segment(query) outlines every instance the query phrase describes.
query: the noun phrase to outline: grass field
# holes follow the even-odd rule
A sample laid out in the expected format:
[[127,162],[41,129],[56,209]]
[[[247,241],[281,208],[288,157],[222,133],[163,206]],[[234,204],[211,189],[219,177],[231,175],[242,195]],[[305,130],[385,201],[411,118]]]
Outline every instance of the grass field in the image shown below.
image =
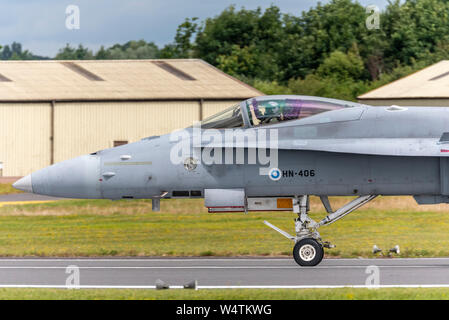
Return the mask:
[[[63,201],[26,204],[0,204],[0,256],[57,256],[61,257],[92,256],[241,256],[249,255],[270,256],[291,256],[292,243],[264,225],[264,219],[292,233],[294,216],[291,212],[265,213],[208,214],[201,200],[165,200],[161,202],[162,211],[158,213],[151,212],[151,201],[67,200]],[[411,197],[381,197],[334,224],[320,229],[323,238],[336,244],[338,248],[326,251],[328,257],[373,257],[371,250],[373,244],[389,249],[398,243],[401,247],[401,257],[416,257],[449,256],[449,221],[448,208],[444,205],[418,206]],[[222,299],[273,299],[277,300],[302,299],[449,299],[449,289],[407,289],[403,288],[387,289],[284,289],[256,290],[244,289],[222,290],[151,290],[85,289],[77,290],[55,289],[20,289],[2,288],[0,292],[0,299],[171,299],[179,300]],[[312,217],[318,219],[326,215],[317,198],[312,198],[311,205]],[[330,199],[335,209],[347,202],[349,198]]]
[[6,183],[0,183],[0,195],[11,194],[17,193],[21,193],[23,191],[20,191],[12,187],[12,184]]
[[[49,203],[18,205],[5,205],[0,208],[0,256],[200,256],[242,256],[249,255],[270,256],[291,255],[292,243],[263,224],[263,220],[267,220],[289,232],[293,230],[293,214],[289,212],[270,213],[262,212],[255,213],[209,214],[203,206],[203,200],[162,200],[162,211],[158,213],[151,212],[151,201],[68,200]],[[325,251],[328,256],[351,257],[372,257],[371,249],[374,244],[387,249],[399,243],[402,257],[416,257],[449,256],[449,217],[446,205],[426,206],[417,206],[411,197],[384,197],[376,200],[334,224],[320,229],[323,238],[336,244],[337,248]],[[311,204],[314,218],[319,218],[326,214],[315,197]],[[332,204],[337,208],[349,199],[332,199]]]
[[449,289],[439,288],[420,288],[358,289],[347,288],[335,289],[239,289],[217,290],[200,290],[196,291],[180,289],[181,290],[125,289],[81,289],[77,290],[57,289],[8,289],[0,289],[0,299],[44,299],[48,300],[61,299],[67,300],[74,299],[84,299],[88,300],[93,299],[103,300],[107,299],[122,300],[138,299],[155,300],[222,300],[226,299],[233,300],[377,300],[385,300],[392,299],[399,300],[422,299],[435,300],[449,300]]

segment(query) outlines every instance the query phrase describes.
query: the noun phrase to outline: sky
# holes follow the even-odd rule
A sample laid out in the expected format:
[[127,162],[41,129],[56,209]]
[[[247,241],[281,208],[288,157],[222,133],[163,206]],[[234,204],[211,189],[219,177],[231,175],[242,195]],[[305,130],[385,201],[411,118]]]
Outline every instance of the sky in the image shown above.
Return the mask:
[[[124,43],[130,40],[138,40],[142,39],[155,42],[158,46],[162,46],[173,41],[177,26],[183,22],[186,17],[197,17],[201,20],[218,15],[224,9],[233,4],[238,8],[243,6],[247,9],[254,9],[258,7],[266,8],[273,4],[279,7],[282,12],[297,15],[317,4],[317,0],[201,0],[85,0],[29,0],[25,1],[9,0],[2,0],[0,7],[0,45],[10,44],[14,41],[22,43],[23,47],[38,55],[53,57],[58,51],[68,43],[74,47],[80,43],[96,51],[102,45],[107,47],[117,43]],[[79,9],[79,29],[66,27],[67,14],[66,10],[69,5],[76,5]],[[358,0],[364,6],[375,4],[382,10],[386,5],[388,0]],[[329,2],[325,0],[321,3]]]

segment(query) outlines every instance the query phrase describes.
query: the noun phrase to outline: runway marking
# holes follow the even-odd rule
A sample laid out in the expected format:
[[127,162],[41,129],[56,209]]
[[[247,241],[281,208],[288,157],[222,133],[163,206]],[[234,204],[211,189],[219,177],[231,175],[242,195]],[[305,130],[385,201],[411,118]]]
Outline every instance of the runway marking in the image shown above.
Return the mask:
[[[224,290],[231,289],[341,289],[345,288],[362,289],[376,289],[399,288],[449,288],[449,284],[413,284],[409,285],[379,285],[375,286],[365,285],[252,285],[230,286],[197,286],[197,290],[226,289]],[[77,286],[57,285],[31,285],[9,284],[0,284],[0,288],[38,288],[61,289],[156,289],[155,285],[99,285],[81,285]],[[184,286],[169,286],[169,289],[184,289]],[[189,291],[193,289],[185,289]]]
[[289,285],[263,285],[259,286],[255,285],[243,286],[198,286],[197,289],[327,289],[350,288],[380,289],[383,288],[449,288],[449,284],[423,285],[419,285],[414,284],[410,285]]
[[123,258],[115,259],[97,259],[77,258],[73,259],[69,258],[52,259],[40,258],[4,258],[6,259],[0,258],[0,262],[18,262],[23,261],[30,262],[34,261],[39,262],[68,262],[72,261],[89,262],[155,262],[195,262],[204,261],[208,262],[219,261],[227,261],[232,262],[236,261],[247,262],[253,262],[258,261],[263,262],[268,261],[272,262],[274,261],[281,262],[286,261],[293,262],[292,258],[267,258],[269,259],[261,258],[248,259],[242,258],[221,258],[213,259],[193,258],[189,259],[179,258],[169,258],[165,259],[161,258],[151,259],[153,258],[143,259],[132,258],[130,259]]
[[[196,274],[206,274],[208,269],[212,279],[217,272],[223,273],[226,269],[233,276],[238,275],[240,270],[258,270],[263,278],[268,274],[278,274],[283,271],[287,275],[302,276],[309,280],[309,285],[294,281],[285,281],[293,285],[258,285],[256,280],[245,285],[201,285],[196,288],[204,290],[213,289],[315,289],[366,288],[372,289],[383,288],[449,288],[449,282],[441,285],[441,280],[445,278],[445,274],[449,275],[449,258],[407,259],[328,259],[321,265],[309,268],[297,266],[293,260],[285,258],[254,258],[185,258],[127,259],[123,258],[119,259],[90,259],[80,258],[76,259],[64,258],[47,259],[43,258],[33,259],[24,259],[16,258],[0,259],[0,272],[4,278],[21,284],[0,284],[0,288],[39,288],[74,289],[58,281],[59,276],[66,270],[67,266],[73,264],[78,265],[79,269],[87,275],[110,274],[115,271],[120,279],[122,273],[138,275],[144,273],[148,275],[156,275],[165,271],[168,275],[172,273],[183,274],[182,270],[191,277]],[[382,270],[392,275],[404,272],[406,281],[388,281],[389,284],[374,286],[364,285],[361,275],[369,264],[375,264]],[[330,281],[331,285],[313,285],[315,277],[332,272],[332,269],[338,275],[347,270],[353,270],[351,280],[347,280],[348,284],[338,284],[347,281]],[[155,285],[107,285],[107,277],[102,285],[81,285],[75,288],[86,289],[156,289]],[[52,275],[48,282],[43,279],[36,281],[44,284],[27,284],[27,279],[20,280],[24,274],[33,275]],[[438,284],[413,284],[418,274],[427,274],[438,273],[441,277],[422,281]],[[169,288],[180,289],[184,286],[174,285]],[[408,282],[412,284],[390,284],[393,282],[404,283]],[[408,266],[403,260],[412,260]],[[350,260],[354,265],[342,262]],[[56,285],[47,284],[52,282],[61,283]],[[211,283],[205,279],[203,284]],[[230,284],[237,284],[242,282],[232,282]],[[224,284],[227,282],[220,282],[216,284]],[[425,259],[426,263],[420,264]],[[345,272],[351,275],[351,271]],[[139,280],[133,283],[141,283]],[[12,274],[17,275],[12,278]]]
[[[310,267],[288,266],[209,266],[204,266],[78,266],[79,269],[289,269],[304,270],[333,269],[365,269],[367,265],[355,266],[322,266]],[[379,265],[378,268],[424,268],[422,269],[430,268],[444,268],[449,270],[448,266],[440,265],[442,266],[434,265],[413,265],[409,266],[405,265]],[[66,269],[67,266],[0,266],[0,269]]]
[[[300,267],[292,266],[78,266],[79,269],[297,269]],[[0,266],[0,269],[66,269],[66,266]]]
[[[235,261],[246,262],[252,262],[259,261],[263,262],[270,261],[276,261],[281,262],[288,261],[293,262],[293,258],[279,257],[281,258],[179,258],[175,257],[163,258],[108,258],[0,258],[0,264],[2,261],[9,262],[15,262],[24,261],[29,262],[33,261],[40,262],[58,262],[73,261],[96,262],[122,262],[126,261],[131,262],[200,262],[227,261],[231,262]],[[344,261],[377,262],[389,262],[402,261],[419,260],[417,261],[427,260],[436,261],[434,260],[447,261],[449,264],[449,258],[445,257],[440,258],[434,257],[430,258],[393,258],[389,259],[379,258],[352,258],[324,259],[322,263]]]

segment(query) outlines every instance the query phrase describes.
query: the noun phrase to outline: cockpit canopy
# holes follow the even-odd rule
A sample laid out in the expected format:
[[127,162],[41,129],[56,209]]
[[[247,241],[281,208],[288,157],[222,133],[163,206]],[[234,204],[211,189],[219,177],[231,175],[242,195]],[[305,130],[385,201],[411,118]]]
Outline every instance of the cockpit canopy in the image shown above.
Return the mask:
[[201,128],[204,129],[213,129],[211,128],[217,129],[234,128],[245,127],[245,125],[241,111],[241,104],[237,104],[206,119],[201,122]]
[[249,99],[204,120],[201,124],[203,129],[208,129],[213,128],[218,129],[248,127],[255,127],[288,121],[301,119],[319,114],[325,112],[339,109],[353,107],[362,105],[357,103],[340,100],[316,97],[308,96],[293,96],[285,95],[283,96],[263,96]]

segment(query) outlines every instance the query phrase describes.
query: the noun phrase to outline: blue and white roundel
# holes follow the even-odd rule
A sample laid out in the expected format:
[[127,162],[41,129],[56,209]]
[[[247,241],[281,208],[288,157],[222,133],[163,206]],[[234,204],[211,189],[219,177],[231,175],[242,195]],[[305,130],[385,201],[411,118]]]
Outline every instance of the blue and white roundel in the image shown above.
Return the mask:
[[281,171],[277,168],[272,168],[269,172],[269,177],[271,180],[276,181],[280,180],[281,176]]

